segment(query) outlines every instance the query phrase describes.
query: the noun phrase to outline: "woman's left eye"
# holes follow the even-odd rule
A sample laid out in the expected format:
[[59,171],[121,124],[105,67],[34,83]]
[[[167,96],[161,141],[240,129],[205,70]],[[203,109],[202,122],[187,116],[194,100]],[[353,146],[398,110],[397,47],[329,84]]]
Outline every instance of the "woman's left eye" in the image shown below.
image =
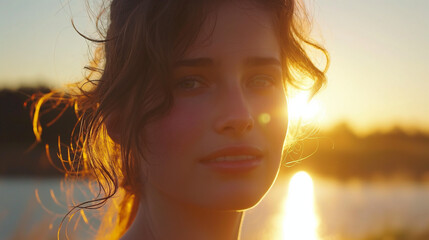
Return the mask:
[[265,88],[273,86],[275,81],[273,77],[268,75],[256,75],[251,78],[248,83],[248,86],[258,88]]

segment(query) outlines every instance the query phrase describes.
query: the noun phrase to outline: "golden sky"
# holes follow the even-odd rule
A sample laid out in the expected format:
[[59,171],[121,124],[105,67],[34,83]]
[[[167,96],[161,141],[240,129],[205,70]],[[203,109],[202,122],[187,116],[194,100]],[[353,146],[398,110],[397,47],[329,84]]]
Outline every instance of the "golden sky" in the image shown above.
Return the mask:
[[[333,0],[307,0],[307,6],[312,14],[313,24],[313,36],[325,45],[331,56],[331,66],[328,72],[328,86],[316,98],[322,111],[321,126],[331,126],[339,121],[347,121],[360,132],[367,132],[376,129],[387,130],[393,126],[399,125],[409,129],[416,128],[429,131],[429,19],[427,15],[429,1],[425,0],[406,1],[402,0],[363,0],[355,1]],[[23,85],[33,85],[42,83],[52,86],[57,86],[81,79],[83,67],[88,62],[88,52],[87,43],[73,30],[69,18],[73,16],[79,29],[85,33],[93,34],[93,25],[89,24],[83,0],[41,0],[35,1],[13,0],[15,1],[0,1],[0,87],[15,87]]]

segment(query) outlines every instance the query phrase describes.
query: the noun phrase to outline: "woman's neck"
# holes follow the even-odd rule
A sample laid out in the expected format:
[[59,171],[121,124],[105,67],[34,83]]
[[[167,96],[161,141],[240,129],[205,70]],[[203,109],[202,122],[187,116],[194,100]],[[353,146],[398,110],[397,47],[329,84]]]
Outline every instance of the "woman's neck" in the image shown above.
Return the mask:
[[146,189],[147,191],[140,204],[135,218],[131,226],[121,240],[147,239],[149,240],[180,239],[213,239],[238,240],[239,236],[243,212],[233,211],[217,211],[188,205],[174,200],[164,195],[153,189]]

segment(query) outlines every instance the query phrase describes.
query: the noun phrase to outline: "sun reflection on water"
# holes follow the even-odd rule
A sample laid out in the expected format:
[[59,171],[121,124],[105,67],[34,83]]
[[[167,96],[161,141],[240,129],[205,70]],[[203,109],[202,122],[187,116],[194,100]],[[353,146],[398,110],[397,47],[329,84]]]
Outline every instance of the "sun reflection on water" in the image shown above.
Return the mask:
[[317,233],[318,221],[315,211],[314,204],[314,188],[312,179],[308,173],[302,171],[295,174],[290,180],[288,192],[286,200],[284,204],[284,215],[282,227],[282,240],[319,240]]

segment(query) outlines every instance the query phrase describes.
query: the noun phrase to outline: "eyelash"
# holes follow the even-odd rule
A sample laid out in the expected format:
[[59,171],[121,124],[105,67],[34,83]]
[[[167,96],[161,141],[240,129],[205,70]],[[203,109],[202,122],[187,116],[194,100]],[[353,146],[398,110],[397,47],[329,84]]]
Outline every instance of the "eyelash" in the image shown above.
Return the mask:
[[[254,83],[256,79],[257,80],[260,80],[262,76],[263,81],[264,79],[264,83],[265,83],[269,82],[269,86],[268,86],[264,84],[264,86],[257,86],[257,88],[262,88],[274,86],[276,81],[275,79],[276,78],[269,75],[263,74],[259,74],[254,76],[250,79],[248,84]],[[266,80],[268,81],[265,81]]]
[[182,78],[177,82],[175,86],[178,88],[180,88],[186,90],[190,90],[199,88],[201,87],[194,87],[188,88],[190,87],[185,87],[184,84],[192,82],[194,83],[198,83],[205,87],[209,86],[205,83],[203,78],[199,76],[187,76],[183,78]]
[[[180,79],[179,79],[175,85],[176,88],[179,88],[183,90],[188,90],[188,91],[196,89],[208,87],[208,85],[205,81],[203,77],[191,75],[192,76],[187,76]],[[276,79],[276,78],[270,75],[264,74],[259,74],[252,76],[248,81],[246,85],[248,86],[256,82],[254,81],[259,81],[261,78],[263,81],[263,85],[260,85],[256,84],[255,88],[261,89],[271,87],[275,85],[277,80]],[[200,86],[195,87],[195,85],[194,85],[190,87],[185,86],[186,83],[190,83],[190,82],[198,84],[200,84]],[[268,82],[268,85],[265,84]]]

